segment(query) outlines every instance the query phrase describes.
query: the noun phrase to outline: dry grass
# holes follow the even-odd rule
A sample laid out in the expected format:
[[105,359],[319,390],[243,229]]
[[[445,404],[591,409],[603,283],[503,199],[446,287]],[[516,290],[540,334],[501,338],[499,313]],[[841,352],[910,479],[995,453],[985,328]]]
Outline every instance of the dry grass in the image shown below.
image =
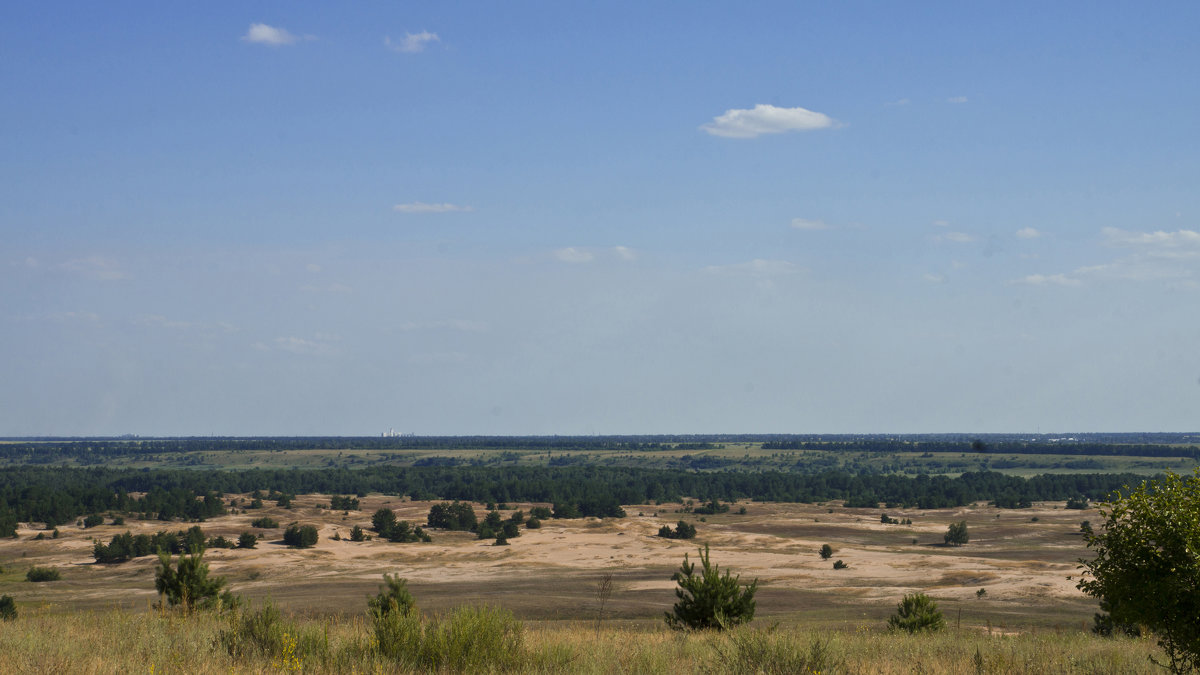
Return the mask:
[[[953,629],[934,635],[891,634],[865,624],[847,632],[758,626],[727,634],[691,634],[671,632],[659,625],[618,627],[564,622],[523,629],[523,651],[509,669],[520,672],[621,673],[906,673],[1156,673],[1148,658],[1156,650],[1149,640],[1097,638],[1085,633],[1031,632],[1013,635]],[[404,664],[380,655],[366,617],[306,619],[287,615],[280,620],[280,639],[275,648],[232,655],[222,637],[234,624],[231,618],[202,613],[189,616],[172,613],[113,611],[64,614],[37,608],[22,608],[21,617],[0,627],[0,673],[274,673],[300,670],[311,673],[405,672]],[[486,664],[470,667],[473,672],[493,670]]]

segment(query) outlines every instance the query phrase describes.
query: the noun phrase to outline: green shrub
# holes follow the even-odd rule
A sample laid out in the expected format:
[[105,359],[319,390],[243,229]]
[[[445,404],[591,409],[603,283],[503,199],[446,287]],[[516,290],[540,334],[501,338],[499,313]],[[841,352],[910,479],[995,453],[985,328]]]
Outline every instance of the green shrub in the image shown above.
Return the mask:
[[888,620],[888,627],[892,630],[904,630],[910,633],[938,631],[945,627],[945,622],[942,614],[933,600],[923,593],[904,595],[895,612]]
[[96,514],[90,514],[83,519],[82,526],[86,529],[94,527],[103,524],[104,520],[103,516]]
[[833,563],[833,569],[837,570],[844,569],[848,569],[849,565],[842,560],[839,559]]
[[423,621],[417,612],[372,614],[372,626],[378,651],[382,656],[400,662],[405,669],[429,672],[487,672],[519,670],[530,659],[524,644],[523,626],[507,611],[495,607],[458,607],[436,621]]
[[256,528],[265,529],[273,529],[279,527],[279,523],[271,517],[264,516],[251,521],[251,526]]
[[695,526],[685,521],[679,520],[674,531],[669,526],[665,525],[660,528],[657,536],[670,539],[693,539],[696,535],[696,530]]
[[239,535],[237,546],[238,548],[247,549],[251,549],[255,548],[259,537],[253,533],[249,532],[244,532]]
[[291,523],[284,532],[283,540],[289,546],[297,548],[308,548],[314,546],[318,540],[318,532],[315,526],[309,525],[301,525],[297,523]]
[[14,599],[8,595],[0,596],[0,620],[11,621],[17,619],[17,611]]
[[552,513],[550,509],[546,507],[532,507],[530,513],[531,518],[542,520],[546,520],[552,518]]
[[351,541],[356,542],[362,542],[365,538],[365,534],[362,528],[355,524],[352,528],[350,537]]
[[727,569],[721,577],[718,566],[710,563],[708,544],[699,552],[702,569],[699,575],[695,574],[695,565],[689,562],[686,554],[680,569],[672,576],[679,586],[676,590],[677,601],[673,608],[673,613],[666,613],[666,622],[672,629],[726,629],[752,620],[755,609],[754,597],[758,583],[757,579],[743,587],[740,583],[740,576],[732,577]]
[[833,550],[830,544],[824,544],[821,548],[819,552],[820,557],[824,560],[827,560],[831,558],[833,554]]
[[760,673],[779,674],[840,672],[842,664],[832,656],[828,640],[814,639],[806,645],[794,635],[779,634],[773,630],[758,631],[744,628],[734,631],[729,631],[727,640],[717,642],[713,644],[719,666],[713,670],[734,675],[756,675]]
[[26,580],[30,582],[45,582],[56,581],[61,578],[59,570],[53,567],[38,567],[34,566],[27,571]]
[[386,614],[391,612],[408,613],[412,612],[416,609],[415,600],[407,588],[406,580],[397,575],[384,574],[384,584],[380,588],[380,593],[368,600],[368,608],[372,615]]
[[952,523],[948,528],[948,530],[944,537],[945,544],[960,545],[968,543],[969,537],[966,521],[961,521],[957,523]]
[[208,578],[208,565],[203,560],[203,550],[186,555],[180,555],[176,565],[172,566],[170,553],[159,552],[159,564],[156,570],[155,587],[159,594],[165,598],[169,606],[181,605],[185,610],[236,607],[239,601],[228,591],[222,589],[226,582],[222,577]]
[[532,517],[527,520],[525,524],[528,529],[538,529],[542,527],[541,520],[535,517]]

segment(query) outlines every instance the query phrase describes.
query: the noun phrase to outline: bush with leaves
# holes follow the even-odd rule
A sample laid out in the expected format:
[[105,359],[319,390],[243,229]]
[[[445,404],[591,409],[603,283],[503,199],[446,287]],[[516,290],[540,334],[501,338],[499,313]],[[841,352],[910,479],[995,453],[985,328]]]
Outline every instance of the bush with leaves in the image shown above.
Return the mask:
[[819,551],[819,554],[822,560],[827,560],[831,558],[834,552],[830,544],[824,544]]
[[944,540],[946,544],[955,545],[962,545],[968,543],[969,537],[966,520],[950,524],[947,532],[944,536]]
[[361,542],[365,540],[365,533],[361,527],[357,525],[354,525],[351,530],[350,539],[354,542]]
[[695,526],[681,519],[674,530],[670,526],[665,525],[660,528],[657,536],[670,539],[691,539],[696,537],[696,530]]
[[265,529],[273,529],[279,527],[279,523],[271,517],[263,516],[264,517],[257,518],[251,521],[251,526],[256,528]]
[[1086,593],[1101,600],[1101,607],[1109,613],[1113,626],[1142,625],[1155,635],[1167,655],[1167,666],[1175,673],[1200,669],[1200,555],[1200,473],[1200,468],[1187,478],[1169,472],[1160,480],[1144,481],[1124,497],[1119,491],[1113,500],[1099,509],[1104,525],[1083,537],[1096,556],[1081,563],[1085,574],[1077,586]]
[[381,615],[393,612],[407,614],[416,610],[415,601],[407,587],[407,581],[398,575],[383,574],[384,585],[380,586],[380,592],[374,597],[368,599],[368,609],[372,615]]
[[221,577],[209,577],[209,566],[203,559],[203,550],[179,556],[177,563],[173,566],[171,556],[165,552],[160,552],[158,565],[156,571],[155,588],[166,601],[169,606],[182,606],[185,610],[217,608],[234,608],[238,603],[238,599],[227,590],[222,590],[227,580]]
[[833,563],[833,569],[838,570],[844,569],[848,569],[849,565],[840,559]]
[[244,532],[239,535],[237,547],[243,549],[251,549],[255,548],[259,537],[253,533],[249,532]]
[[708,545],[698,551],[702,570],[696,575],[695,564],[690,563],[686,554],[680,569],[672,577],[679,586],[675,591],[678,599],[671,613],[666,613],[667,626],[677,630],[694,629],[726,629],[753,620],[756,603],[754,599],[758,583],[757,579],[746,585],[740,584],[740,576],[731,576],[727,569],[722,577],[718,566],[710,562]]
[[17,611],[14,599],[8,595],[0,596],[0,620],[10,621],[17,619]]
[[923,593],[904,595],[895,612],[888,620],[888,627],[892,630],[904,630],[910,633],[923,632],[931,632],[941,630],[945,625],[944,617],[934,601]]
[[455,501],[451,503],[439,503],[432,506],[427,518],[427,527],[451,530],[466,531],[475,530],[478,523],[474,508],[470,503]]
[[61,576],[59,570],[53,567],[40,567],[34,566],[27,571],[26,580],[30,582],[47,582],[60,580]]
[[284,533],[283,540],[288,546],[296,548],[309,548],[315,545],[318,540],[318,532],[315,526],[311,525],[303,525],[293,522],[286,529]]

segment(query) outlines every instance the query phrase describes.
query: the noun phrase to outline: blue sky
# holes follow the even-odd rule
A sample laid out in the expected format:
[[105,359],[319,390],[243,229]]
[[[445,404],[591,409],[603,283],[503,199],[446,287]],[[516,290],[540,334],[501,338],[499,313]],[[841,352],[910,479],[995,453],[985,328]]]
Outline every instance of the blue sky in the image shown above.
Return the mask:
[[351,10],[299,3],[8,3],[0,16],[0,350],[0,435],[161,434],[504,434],[790,432],[1195,431],[1200,401],[1200,168],[1195,3],[835,3],[360,3]]

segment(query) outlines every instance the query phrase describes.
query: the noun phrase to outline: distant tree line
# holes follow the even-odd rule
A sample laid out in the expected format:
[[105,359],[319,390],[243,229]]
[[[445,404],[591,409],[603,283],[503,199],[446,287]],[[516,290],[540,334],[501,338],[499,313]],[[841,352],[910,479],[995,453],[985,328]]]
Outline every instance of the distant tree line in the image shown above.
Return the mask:
[[[336,469],[164,470],[20,467],[0,468],[0,527],[0,536],[15,534],[15,522],[45,522],[50,527],[90,513],[119,512],[163,520],[201,521],[227,512],[221,494],[275,490],[288,494],[395,494],[422,500],[442,499],[475,502],[537,502],[553,504],[554,517],[622,517],[621,504],[676,501],[691,496],[706,502],[747,500],[809,503],[845,499],[849,506],[901,508],[946,508],[983,500],[1005,504],[1079,497],[1101,501],[1116,489],[1140,483],[1144,477],[1131,474],[1049,474],[1026,478],[987,471],[965,473],[959,476],[855,475],[837,470],[808,475],[777,472],[700,472],[588,466],[580,467],[503,466],[499,467],[375,467],[369,470]],[[135,499],[130,493],[146,493]]]
[[[813,435],[753,434],[581,436],[272,437],[100,438],[15,438],[0,444],[0,463],[53,464],[69,460],[84,464],[100,465],[111,459],[206,452],[249,452],[307,450],[451,450],[618,451],[641,452],[710,449],[733,443],[761,443],[766,450],[804,450],[889,452],[984,452],[1000,454],[1056,454],[1200,458],[1200,435],[1179,433],[1083,433],[1067,435],[1033,434],[916,434],[896,435],[874,434]],[[461,461],[449,458],[432,458],[425,462],[444,465]]]

